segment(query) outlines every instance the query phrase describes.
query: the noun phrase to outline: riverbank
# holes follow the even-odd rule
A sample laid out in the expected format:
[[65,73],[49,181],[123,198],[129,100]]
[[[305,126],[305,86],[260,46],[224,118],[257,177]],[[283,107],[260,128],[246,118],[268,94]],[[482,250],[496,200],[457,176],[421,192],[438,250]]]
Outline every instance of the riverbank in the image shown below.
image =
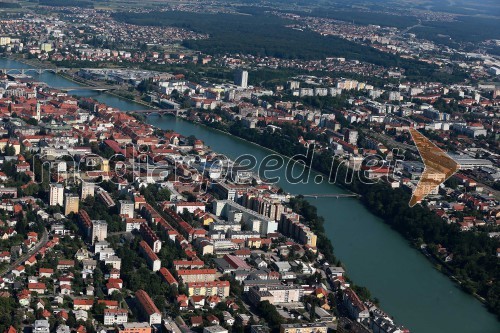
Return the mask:
[[[432,263],[413,247],[394,229],[371,214],[359,200],[322,198],[306,198],[310,203],[318,208],[318,215],[325,217],[326,234],[335,246],[335,255],[347,269],[351,278],[358,283],[365,286],[378,298],[383,309],[416,332],[446,332],[451,330],[455,332],[496,332],[498,322],[483,306],[470,295],[460,290],[457,285],[444,275],[436,270]],[[264,148],[223,131],[214,131],[212,127],[174,117],[161,117],[153,115],[146,120],[157,127],[186,135],[193,134],[215,150],[222,152],[233,159],[245,153],[253,155],[260,161],[271,152]],[[309,183],[292,185],[283,181],[278,184],[288,193],[333,193],[339,191],[338,187],[324,182],[320,184]],[[469,318],[477,323],[477,317],[481,317],[482,325],[475,327],[455,318]],[[278,174],[285,180],[284,172],[279,171]],[[317,174],[313,169],[311,175],[312,180]],[[451,311],[448,304],[456,304]]]
[[[352,198],[339,199],[325,198],[307,198],[317,209],[319,215],[324,217],[326,234],[335,247],[335,255],[347,269],[351,278],[370,290],[379,297],[382,308],[410,328],[413,333],[440,333],[444,332],[467,333],[498,333],[498,320],[470,295],[458,290],[456,285],[443,274],[436,271],[431,263],[420,252],[413,249],[403,237],[365,208],[361,202]],[[195,135],[215,150],[234,158],[244,153],[252,154],[260,161],[270,153],[256,145],[219,131],[214,131],[213,128],[186,121],[180,118],[151,116],[146,121],[162,129],[175,131],[186,136]],[[144,109],[144,106],[104,93],[84,91],[73,91],[78,96],[94,98],[103,103],[126,112]],[[280,182],[280,186],[290,193],[332,193],[340,191],[338,187],[324,182],[291,185],[285,182]],[[50,72],[35,76],[37,79],[57,88],[74,84]],[[26,66],[0,58],[0,68],[20,68]],[[279,170],[278,174],[283,181],[287,176]],[[313,179],[316,173],[313,169],[311,175]]]
[[[208,125],[202,122],[196,121],[190,119],[185,116],[176,116],[186,122],[202,126],[210,130],[216,131],[223,134],[228,135],[260,148],[281,157],[285,160],[298,162],[291,157],[283,154],[277,151],[259,144],[255,142],[249,140],[242,137],[236,136],[228,131],[223,130]],[[345,192],[355,195],[357,198],[361,198],[363,194],[353,192],[347,188],[341,183],[329,183],[329,184],[337,186]],[[307,169],[315,172],[319,174],[323,177],[323,181],[328,181],[328,175],[321,171],[315,169],[308,165],[299,164]],[[166,117],[177,117],[167,113]],[[134,114],[134,112],[132,111],[128,113]]]
[[[104,93],[132,102],[136,104],[142,105],[148,108],[158,108],[142,100],[133,99],[123,95],[119,94],[114,91],[110,90],[108,90],[104,92]],[[89,83],[84,79],[80,80],[76,80],[73,75],[69,75],[66,73],[63,72],[56,74],[68,80],[77,84],[85,85]]]
[[5,57],[8,59],[10,59],[38,69],[53,69],[58,67],[54,65],[50,62],[41,61],[37,59],[29,59],[24,57],[20,54],[11,54]]
[[[58,67],[51,62],[41,62],[37,60],[33,59],[27,59],[18,55],[10,55],[5,58],[30,66],[34,68],[45,69],[54,69]],[[105,93],[130,102],[149,108],[159,108],[155,106],[142,100],[133,99],[110,90],[104,92]],[[83,85],[91,86],[88,81],[82,78],[78,80],[74,76],[64,72],[59,72],[54,74],[60,77],[75,84],[85,86]],[[86,90],[83,87],[82,90]]]
[[[424,255],[433,265],[435,269],[449,278],[452,282],[456,283],[457,287],[473,296],[483,304],[487,305],[486,299],[475,293],[471,293],[463,287],[466,281],[461,280],[454,275],[451,267],[445,261],[433,254],[425,255],[425,252]],[[202,122],[193,121],[188,119],[186,120],[198,124],[228,135],[239,138],[239,139],[259,147],[263,149],[279,155],[289,160],[293,159],[289,156],[284,155],[277,151],[249,140],[242,137],[236,136],[229,131],[213,127]],[[346,184],[340,183],[335,183],[335,185],[348,192],[357,194],[361,199],[362,195],[353,191],[346,187]],[[328,179],[328,175],[317,169],[312,168],[311,166],[305,165],[305,167],[318,173],[324,177],[323,179]],[[417,250],[421,244],[416,244],[408,239],[408,245]]]
[[[454,271],[454,268],[440,258],[434,255],[434,260],[428,257],[425,259],[428,259],[435,269],[448,278],[456,287],[473,296],[482,303],[488,306],[488,310],[493,311],[490,304],[485,298],[478,294],[470,287],[471,281],[460,279]],[[412,248],[417,249],[423,242],[415,242],[415,239],[406,234],[406,230],[395,227],[395,224],[388,220],[386,216],[378,213],[373,204],[371,206],[367,200],[361,200],[364,206],[370,210],[373,213],[382,218],[385,223],[398,232],[408,241],[408,243]],[[280,155],[288,159],[291,157],[242,137],[235,135],[227,129],[221,129],[219,126],[215,127],[200,122],[192,121],[198,125],[205,126],[211,129],[237,138],[258,146],[259,147],[266,150]],[[393,195],[394,190],[386,186],[384,187],[380,187],[381,192],[377,192],[377,196]],[[426,215],[433,219],[437,223],[445,223],[440,219],[439,219],[430,211],[427,208],[419,207],[426,212]],[[352,184],[345,184],[341,182],[335,185],[343,187],[341,189],[357,193],[361,193],[355,191]],[[326,174],[313,166],[311,169],[326,177]],[[407,205],[407,202],[401,202],[401,205]],[[443,268],[447,269],[439,269]]]

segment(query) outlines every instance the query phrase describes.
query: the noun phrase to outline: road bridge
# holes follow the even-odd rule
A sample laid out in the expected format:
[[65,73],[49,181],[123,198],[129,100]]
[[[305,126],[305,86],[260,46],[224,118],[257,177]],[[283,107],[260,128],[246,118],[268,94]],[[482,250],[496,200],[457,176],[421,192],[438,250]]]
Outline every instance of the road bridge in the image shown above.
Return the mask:
[[145,110],[134,110],[130,112],[133,113],[140,114],[148,116],[153,114],[164,115],[170,114],[171,115],[178,116],[185,113],[184,112],[188,109],[149,109]]
[[0,72],[4,74],[22,74],[22,75],[32,72],[30,73],[35,73],[39,75],[43,74],[45,72],[51,72],[57,74],[57,73],[66,72],[70,70],[70,68],[66,68],[58,67],[56,68],[2,68],[1,67]]
[[95,86],[82,86],[62,87],[54,87],[54,88],[59,90],[68,92],[76,90],[87,90],[103,92],[111,90],[115,90],[121,88],[118,86],[111,86],[103,85],[101,86],[97,85]]
[[345,198],[354,197],[359,198],[361,195],[353,193],[343,194],[338,194],[332,193],[334,194],[302,194],[303,197],[316,198],[314,199],[321,198],[334,198],[338,199],[341,198]]

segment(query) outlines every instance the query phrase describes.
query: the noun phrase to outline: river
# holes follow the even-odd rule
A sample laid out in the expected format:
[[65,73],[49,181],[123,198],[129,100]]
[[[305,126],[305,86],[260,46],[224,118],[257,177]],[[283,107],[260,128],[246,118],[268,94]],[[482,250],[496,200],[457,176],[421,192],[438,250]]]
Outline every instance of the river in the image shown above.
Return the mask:
[[[325,228],[328,236],[333,243],[335,256],[341,260],[348,274],[356,284],[366,286],[380,301],[381,308],[395,318],[396,323],[404,325],[414,333],[500,333],[500,325],[494,315],[488,312],[478,300],[462,291],[447,277],[435,269],[432,265],[418,250],[414,249],[397,233],[368,211],[358,200],[351,198],[311,198],[310,202],[316,206],[319,214],[325,218]],[[161,117],[152,115],[148,119],[149,123],[163,129],[171,129],[186,136],[194,135],[215,150],[233,158],[245,153],[251,154],[261,161],[270,151],[235,137],[195,124],[169,116]],[[317,185],[313,182],[292,185],[284,181],[285,175],[284,169],[274,173],[281,177],[280,186],[286,191],[294,194],[329,193],[342,192],[337,186],[323,182]],[[82,90],[71,91],[74,95],[93,97],[102,102],[125,111],[144,108],[145,107],[111,95]],[[44,73],[36,78],[54,87],[78,86],[78,85],[52,73]],[[28,68],[24,64],[14,61],[0,58],[0,68]],[[311,172],[311,180],[318,174]]]

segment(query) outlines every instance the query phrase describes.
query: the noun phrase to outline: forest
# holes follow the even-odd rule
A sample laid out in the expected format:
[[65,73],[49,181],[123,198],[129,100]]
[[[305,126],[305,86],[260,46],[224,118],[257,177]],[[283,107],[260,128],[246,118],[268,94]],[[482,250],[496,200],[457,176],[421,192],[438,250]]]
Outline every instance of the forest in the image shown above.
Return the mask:
[[11,2],[0,2],[0,8],[22,8],[20,4]]
[[400,28],[405,28],[413,25],[418,24],[418,20],[412,16],[394,15],[375,12],[348,10],[337,10],[322,8],[311,11],[313,15],[319,17],[331,18],[344,21],[353,22],[356,24],[369,25],[369,24],[385,26],[390,26]]
[[[38,1],[40,5],[57,7],[61,7],[68,6],[68,1],[64,0],[38,0]],[[71,2],[71,6],[85,8],[93,8],[94,4],[90,1],[84,0],[72,0]]]
[[[469,42],[476,43],[488,39],[500,39],[500,29],[498,29],[500,22],[499,18],[489,18],[466,16],[461,16],[452,22],[442,22],[438,21],[434,22],[427,22],[421,27],[417,27],[412,31],[422,38],[428,39],[440,43],[438,42],[444,43],[444,40],[447,39],[456,43],[465,42]],[[444,35],[446,37],[440,37],[440,35]]]
[[439,81],[443,80],[450,81],[462,80],[460,73],[449,75],[439,71],[437,66],[409,59],[404,59],[397,56],[379,51],[367,46],[361,45],[333,36],[322,36],[312,31],[299,31],[285,27],[293,22],[264,12],[259,9],[253,9],[244,15],[228,14],[209,14],[173,11],[163,12],[152,12],[141,14],[130,12],[118,12],[113,14],[114,19],[137,25],[175,26],[203,33],[208,33],[211,38],[202,40],[189,40],[182,42],[185,47],[201,51],[208,54],[217,55],[229,53],[237,53],[250,54],[258,56],[270,56],[287,59],[323,59],[327,57],[344,57],[368,62],[377,65],[388,67],[400,67],[405,69],[408,78],[414,80],[426,79]]

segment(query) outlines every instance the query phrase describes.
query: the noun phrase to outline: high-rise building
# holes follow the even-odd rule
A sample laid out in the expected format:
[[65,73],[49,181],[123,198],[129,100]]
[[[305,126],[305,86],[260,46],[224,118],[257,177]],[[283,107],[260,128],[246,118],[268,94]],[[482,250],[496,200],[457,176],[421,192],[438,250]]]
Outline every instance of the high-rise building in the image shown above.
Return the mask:
[[120,215],[124,215],[130,218],[133,218],[134,216],[134,202],[133,202],[130,200],[121,200],[119,201],[120,205]]
[[64,203],[64,188],[62,184],[50,184],[50,192],[49,205],[52,206],[60,205],[62,207]]
[[74,213],[78,213],[79,207],[79,199],[78,195],[73,194],[69,193],[66,193],[64,197],[65,201],[65,206],[64,204],[65,211],[65,215],[69,215],[72,211]]
[[35,119],[38,121],[42,120],[41,119],[41,105],[42,104],[38,103],[36,105],[36,112]]
[[107,159],[102,159],[101,170],[101,171],[108,172],[110,171],[109,164],[109,160]]
[[0,37],[0,46],[4,46],[10,44],[11,42],[11,38],[9,37]]
[[496,99],[494,98],[500,97],[500,87],[495,87],[493,94],[493,98]]
[[94,193],[95,189],[94,184],[90,183],[83,182],[82,185],[81,195],[81,199],[84,200],[89,196],[94,196]]
[[248,72],[240,69],[235,72],[234,80],[234,84],[239,86],[243,88],[247,88],[248,84]]
[[107,237],[107,222],[103,220],[92,220],[92,244],[97,241],[102,241],[106,239]]
[[287,88],[291,90],[299,89],[300,87],[300,82],[298,81],[287,81]]
[[344,141],[348,142],[350,144],[355,145],[357,144],[358,136],[358,131],[349,129],[347,129],[344,134]]
[[389,97],[388,97],[390,101],[400,101],[401,97],[400,92],[398,91],[390,91],[389,93]]

